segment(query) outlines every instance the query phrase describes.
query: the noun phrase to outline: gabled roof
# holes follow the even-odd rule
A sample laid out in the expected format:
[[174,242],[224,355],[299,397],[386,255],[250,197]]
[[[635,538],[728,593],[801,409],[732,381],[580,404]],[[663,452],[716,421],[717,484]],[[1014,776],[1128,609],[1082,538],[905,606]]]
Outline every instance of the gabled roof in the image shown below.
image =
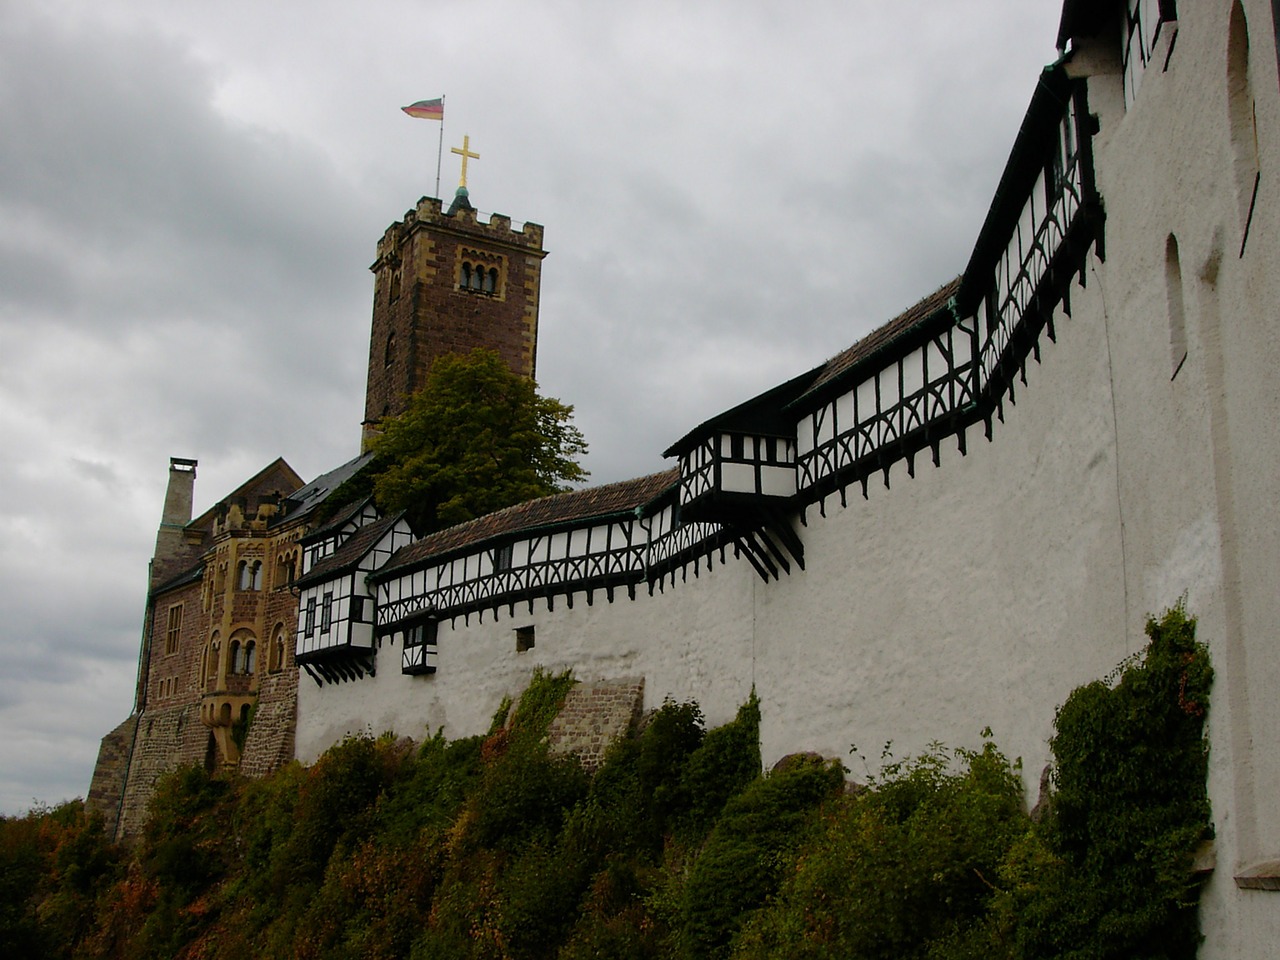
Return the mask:
[[817,367],[768,390],[761,394],[709,419],[698,425],[664,451],[663,457],[677,456],[684,453],[713,432],[734,432],[765,436],[793,437],[794,429],[790,419],[781,415],[783,408],[797,396],[804,392],[814,377],[823,368]]
[[679,478],[679,470],[673,469],[626,481],[562,493],[530,501],[436,532],[402,548],[372,578],[383,579],[392,572],[410,567],[421,566],[470,549],[483,542],[539,530],[634,513],[637,509],[649,505],[675,486]]
[[[259,491],[274,485],[282,497],[291,495],[304,485],[302,479],[283,458],[277,458],[217,502],[222,503],[241,497],[247,497],[255,490]],[[212,528],[217,509],[216,504],[186,525],[187,527],[208,530]]]
[[404,516],[402,512],[370,522],[354,532],[334,553],[315,564],[309,572],[293,581],[293,586],[301,587],[333,578],[356,568],[360,562],[376,545],[381,538]]

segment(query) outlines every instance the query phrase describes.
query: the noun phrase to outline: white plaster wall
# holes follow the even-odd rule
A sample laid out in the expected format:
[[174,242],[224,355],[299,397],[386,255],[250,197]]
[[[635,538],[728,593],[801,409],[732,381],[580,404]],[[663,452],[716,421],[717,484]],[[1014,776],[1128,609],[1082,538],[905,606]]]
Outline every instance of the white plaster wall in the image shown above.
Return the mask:
[[[701,563],[701,572],[649,596],[642,588],[633,603],[621,589],[611,605],[601,589],[590,606],[584,593],[575,594],[572,610],[563,596],[555,598],[553,611],[539,600],[530,614],[527,605],[518,605],[513,617],[504,608],[495,620],[493,613],[439,625],[437,674],[413,677],[400,674],[400,648],[385,642],[378,653],[378,676],[321,688],[304,677],[299,688],[298,758],[308,763],[347,733],[393,731],[418,738],[442,728],[447,737],[484,733],[503,696],[519,694],[537,665],[556,672],[570,667],[581,680],[639,675],[646,677],[646,709],[660,705],[665,696],[698,700],[710,725],[727,723],[751,691],[752,570],[746,560],[735,561],[729,550],[726,565]],[[516,653],[514,630],[529,625],[535,626],[536,647],[524,653]]]
[[[873,480],[868,502],[852,487],[847,508],[830,496],[825,520],[813,506],[802,529],[808,569],[764,585],[745,561],[733,560],[652,597],[567,603],[441,627],[437,675],[412,678],[399,674],[399,649],[382,649],[377,678],[320,689],[304,678],[299,695],[298,756],[309,761],[346,731],[391,729],[418,737],[441,726],[450,737],[483,731],[503,694],[519,692],[534,666],[571,667],[583,678],[645,675],[648,708],[669,696],[698,699],[712,725],[728,720],[755,683],[762,699],[764,761],[804,748],[843,758],[857,776],[866,774],[850,743],[875,767],[886,740],[897,756],[920,751],[932,740],[972,747],[986,725],[1007,755],[1024,759],[1024,780],[1032,791],[1047,757],[1054,709],[1075,685],[1103,676],[1144,643],[1143,619],[1186,596],[1218,670],[1210,721],[1211,791],[1219,861],[1204,898],[1205,958],[1269,957],[1280,940],[1280,894],[1237,890],[1232,877],[1243,865],[1280,854],[1280,676],[1275,605],[1280,593],[1280,377],[1280,100],[1269,3],[1247,1],[1263,180],[1245,256],[1230,164],[1226,83],[1228,0],[1180,4],[1182,20],[1168,71],[1149,69],[1132,110],[1124,112],[1119,75],[1090,78],[1090,106],[1103,123],[1095,144],[1099,186],[1106,208],[1106,261],[1090,257],[1083,288],[1072,287],[1072,316],[1057,315],[1058,343],[1047,342],[990,443],[971,429],[967,458],[948,442],[939,469],[920,456],[914,480],[898,464],[888,490]],[[1164,242],[1172,231],[1180,244],[1189,355],[1171,381]],[[514,627],[535,625],[535,650],[515,654]]]
[[[1245,251],[1240,255],[1242,233],[1228,128],[1227,49],[1230,0],[1179,4],[1179,33],[1167,70],[1149,69],[1131,111],[1124,113],[1117,87],[1104,98],[1105,83],[1091,80],[1091,105],[1103,118],[1097,146],[1098,187],[1106,200],[1108,260],[1100,274],[1114,363],[1126,560],[1125,583],[1131,610],[1159,610],[1185,593],[1217,669],[1210,720],[1210,783],[1218,862],[1204,898],[1205,958],[1273,956],[1280,937],[1280,901],[1274,893],[1237,890],[1232,877],[1246,864],[1280,856],[1280,720],[1275,709],[1280,674],[1275,637],[1280,568],[1277,505],[1280,501],[1280,387],[1276,330],[1280,311],[1280,98],[1270,5],[1263,0],[1244,2],[1251,44],[1251,74],[1263,177]],[[1176,378],[1170,381],[1169,322],[1165,286],[1165,242],[1171,232],[1179,243],[1189,356]]]

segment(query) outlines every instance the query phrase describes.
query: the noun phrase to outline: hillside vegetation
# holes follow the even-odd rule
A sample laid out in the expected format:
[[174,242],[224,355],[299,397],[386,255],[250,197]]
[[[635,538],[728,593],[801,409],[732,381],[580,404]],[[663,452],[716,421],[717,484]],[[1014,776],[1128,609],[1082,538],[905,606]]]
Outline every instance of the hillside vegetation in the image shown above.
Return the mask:
[[1109,678],[1076,690],[1057,714],[1051,803],[1035,821],[1027,814],[1017,771],[990,741],[978,751],[932,751],[889,764],[864,788],[851,788],[839,763],[798,755],[762,777],[754,695],[727,726],[706,730],[697,704],[667,702],[591,776],[575,760],[549,757],[544,736],[573,678],[539,674],[516,705],[504,705],[485,737],[415,744],[389,736],[347,739],[308,768],[295,764],[262,781],[212,779],[201,768],[180,769],[160,783],[144,836],[129,850],[112,847],[78,802],[0,821],[0,955],[9,957],[194,958],[677,958],[691,960],[766,958],[1191,958],[1196,953],[1198,884],[1190,858],[1209,830],[1204,723],[1212,672],[1190,619],[1179,608],[1148,624],[1149,646]]

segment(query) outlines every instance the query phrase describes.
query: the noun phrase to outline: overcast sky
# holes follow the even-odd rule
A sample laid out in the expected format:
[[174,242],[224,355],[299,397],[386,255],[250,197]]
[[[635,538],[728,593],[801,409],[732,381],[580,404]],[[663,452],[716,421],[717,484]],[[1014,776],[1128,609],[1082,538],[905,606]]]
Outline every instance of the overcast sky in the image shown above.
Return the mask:
[[471,135],[470,196],[476,208],[546,225],[538,368],[543,391],[575,405],[595,483],[661,470],[661,451],[699,421],[823,361],[963,269],[1041,67],[1053,59],[1059,0],[725,2],[264,2],[173,3],[169,0],[0,0],[0,813],[86,793],[100,737],[129,715],[150,556],[171,455],[198,458],[197,514],[278,455],[308,479],[358,452],[376,239],[435,184],[438,125],[401,114],[402,104],[446,94],[444,195],[452,196],[458,165],[447,149]]

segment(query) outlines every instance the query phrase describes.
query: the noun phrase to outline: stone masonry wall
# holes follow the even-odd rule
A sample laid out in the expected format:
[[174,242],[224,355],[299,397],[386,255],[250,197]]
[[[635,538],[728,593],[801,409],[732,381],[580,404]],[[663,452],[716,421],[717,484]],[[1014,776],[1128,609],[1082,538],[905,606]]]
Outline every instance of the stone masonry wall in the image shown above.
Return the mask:
[[551,755],[576,755],[587,770],[594,770],[599,767],[609,746],[617,739],[626,736],[635,728],[641,717],[644,697],[644,677],[631,677],[580,683],[569,691],[561,711],[547,731]]
[[115,836],[138,718],[131,716],[102,738],[100,749],[87,799],[89,810],[100,812],[104,818],[105,830],[108,836]]
[[156,781],[164,774],[180,766],[205,763],[212,746],[210,732],[199,720],[199,703],[189,703],[184,705],[147,711],[133,718],[139,728],[129,767],[128,783],[116,828],[117,839],[137,835],[145,824],[147,808],[153,794]]
[[245,741],[239,768],[241,773],[250,777],[266,776],[294,758],[297,709],[297,690],[298,674],[293,659],[293,643],[286,645],[287,661],[283,672],[263,676],[259,690],[259,698]]

